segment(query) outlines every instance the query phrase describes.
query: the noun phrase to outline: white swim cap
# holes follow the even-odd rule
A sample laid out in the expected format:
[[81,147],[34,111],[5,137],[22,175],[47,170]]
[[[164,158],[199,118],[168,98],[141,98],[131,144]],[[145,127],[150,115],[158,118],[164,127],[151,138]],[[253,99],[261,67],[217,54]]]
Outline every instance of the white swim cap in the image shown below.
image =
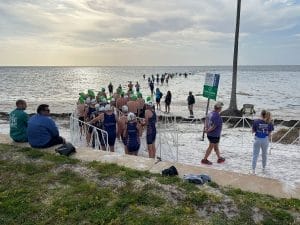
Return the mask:
[[99,108],[101,106],[98,104],[99,103],[95,104],[95,108]]
[[153,106],[153,103],[150,101],[151,102],[148,102],[145,104],[151,107]]
[[103,106],[102,106],[97,110],[100,112],[101,112],[105,111],[105,107]]
[[90,104],[91,101],[89,96],[85,101],[86,104]]
[[112,109],[110,104],[107,104],[105,107],[105,111],[111,111]]
[[122,108],[122,112],[125,113],[123,112],[128,112],[128,106],[127,105],[123,105]]
[[128,121],[132,121],[136,119],[136,115],[134,113],[130,112],[127,117]]

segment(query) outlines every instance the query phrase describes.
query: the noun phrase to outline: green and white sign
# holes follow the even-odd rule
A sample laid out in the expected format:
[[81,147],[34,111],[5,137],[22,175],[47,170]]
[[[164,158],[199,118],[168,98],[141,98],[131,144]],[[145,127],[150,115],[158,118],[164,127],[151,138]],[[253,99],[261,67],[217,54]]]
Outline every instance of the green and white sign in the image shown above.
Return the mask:
[[220,76],[219,74],[206,73],[205,81],[203,89],[203,97],[205,97],[209,99],[213,99],[216,100],[217,95],[218,87]]

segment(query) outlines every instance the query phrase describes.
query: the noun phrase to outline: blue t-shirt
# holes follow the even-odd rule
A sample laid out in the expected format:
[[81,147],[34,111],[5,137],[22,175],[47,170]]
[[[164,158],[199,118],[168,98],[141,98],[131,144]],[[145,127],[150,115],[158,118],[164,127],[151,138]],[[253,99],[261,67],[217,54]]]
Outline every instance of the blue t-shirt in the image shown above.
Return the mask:
[[208,114],[207,123],[207,128],[215,127],[215,129],[207,133],[207,136],[214,137],[220,137],[222,128],[222,124],[223,122],[221,117],[219,113],[214,111],[213,111]]
[[270,132],[274,130],[273,124],[271,123],[267,123],[263,120],[261,119],[257,119],[255,120],[254,120],[252,128],[255,133],[255,136],[259,138],[264,138],[268,136]]
[[28,124],[27,135],[28,133],[28,140],[29,144],[33,147],[43,147],[47,145],[51,140],[51,139],[55,138],[59,136],[59,132],[57,127],[55,123],[50,117],[38,114],[36,114],[29,119]]

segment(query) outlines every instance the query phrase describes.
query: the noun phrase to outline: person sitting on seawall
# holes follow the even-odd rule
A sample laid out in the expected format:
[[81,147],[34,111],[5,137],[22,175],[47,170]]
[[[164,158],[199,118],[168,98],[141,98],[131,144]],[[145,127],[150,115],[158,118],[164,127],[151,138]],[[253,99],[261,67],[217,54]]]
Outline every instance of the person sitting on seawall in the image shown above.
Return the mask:
[[35,148],[47,148],[56,145],[65,143],[65,139],[63,137],[59,136],[59,132],[57,127],[54,121],[50,118],[50,114],[49,105],[45,104],[42,104],[38,106],[37,110],[37,114],[31,117],[28,122],[28,127],[27,131],[28,137],[28,141],[31,146]]
[[26,101],[24,100],[17,100],[16,103],[16,107],[18,107],[9,114],[10,130],[10,137],[16,142],[26,142],[28,141],[27,132],[28,120],[29,116],[28,115],[24,110],[26,110],[27,106]]
[[271,139],[271,133],[274,129],[273,125],[271,121],[271,113],[266,111],[267,110],[262,110],[261,114],[261,118],[253,121],[252,131],[255,133],[255,138],[253,146],[253,150],[252,169],[252,173],[255,174],[256,165],[260,150],[261,148],[262,150],[262,163],[263,171],[264,173],[267,161],[267,153],[270,137]]

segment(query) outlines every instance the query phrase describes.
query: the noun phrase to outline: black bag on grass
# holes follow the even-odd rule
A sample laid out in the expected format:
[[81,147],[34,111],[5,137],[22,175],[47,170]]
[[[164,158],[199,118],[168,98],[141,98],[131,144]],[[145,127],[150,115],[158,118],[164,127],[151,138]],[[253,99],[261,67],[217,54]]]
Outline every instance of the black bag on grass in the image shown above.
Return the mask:
[[178,175],[178,171],[177,171],[176,167],[172,166],[168,168],[163,170],[162,173],[162,175],[167,176],[174,176]]
[[69,156],[70,155],[73,153],[77,152],[76,151],[75,147],[70,143],[66,143],[61,146],[55,149],[55,151],[61,155]]

